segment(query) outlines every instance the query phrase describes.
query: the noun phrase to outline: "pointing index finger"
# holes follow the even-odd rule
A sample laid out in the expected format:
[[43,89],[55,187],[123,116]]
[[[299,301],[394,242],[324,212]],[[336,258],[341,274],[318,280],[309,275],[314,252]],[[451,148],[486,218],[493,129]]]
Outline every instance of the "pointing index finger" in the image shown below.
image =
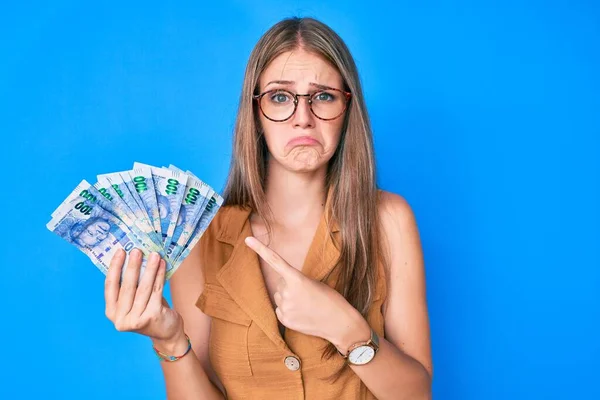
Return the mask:
[[253,236],[245,237],[245,243],[259,255],[260,257],[286,280],[295,278],[300,272],[290,265],[280,256]]

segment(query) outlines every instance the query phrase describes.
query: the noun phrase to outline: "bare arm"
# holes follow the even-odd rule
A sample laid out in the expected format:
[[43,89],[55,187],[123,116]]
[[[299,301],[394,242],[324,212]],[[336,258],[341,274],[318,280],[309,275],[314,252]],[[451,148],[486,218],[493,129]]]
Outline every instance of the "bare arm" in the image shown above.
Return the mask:
[[[120,252],[113,257],[107,276],[105,284],[106,316],[115,324],[115,328],[120,331],[132,331],[150,337],[157,349],[170,355],[182,355],[188,347],[184,332],[188,334],[192,343],[192,350],[184,357],[174,362],[160,362],[164,374],[168,398],[172,400],[221,399],[225,398],[208,359],[208,338],[210,331],[210,319],[195,307],[196,298],[203,289],[204,283],[197,246],[185,260],[171,279],[173,301],[175,308],[170,308],[163,296],[165,277],[165,264],[156,253],[151,256],[139,284],[137,284],[142,259],[139,250],[132,250],[123,282],[119,284],[121,272],[125,258],[125,252]],[[217,385],[213,383],[209,377],[213,378]]]
[[[385,338],[380,338],[380,349],[373,361],[363,366],[350,366],[374,395],[379,399],[388,399],[425,400],[431,398],[431,385],[433,370],[431,357],[428,315],[426,301],[424,264],[418,231],[414,216],[408,204],[402,197],[389,193],[384,193],[381,213],[383,228],[390,253],[390,273],[388,288],[387,306],[385,310]],[[334,343],[344,353],[352,343],[369,339],[371,329],[359,313],[355,313],[354,322],[349,323],[350,329],[346,338],[341,338]]]
[[[432,367],[431,362],[428,315],[426,305],[424,263],[416,222],[411,209],[404,199],[396,195],[384,193],[381,205],[383,236],[390,258],[387,307],[384,311],[385,325],[385,338],[380,338],[380,350],[375,358],[366,365],[350,366],[373,394],[379,399],[426,400],[431,398]],[[323,283],[311,279],[286,262],[282,257],[256,238],[250,237],[245,241],[281,278],[274,296],[277,317],[284,326],[302,333],[321,337],[332,342],[344,355],[353,343],[367,341],[371,335],[369,325],[363,317],[340,293]]]
[[194,304],[204,289],[204,278],[200,262],[199,251],[200,247],[198,244],[183,262],[170,280],[173,307],[183,319],[183,329],[173,340],[165,342],[153,340],[156,347],[160,350],[169,354],[178,355],[183,353],[187,347],[187,341],[184,335],[183,330],[189,336],[192,344],[192,353],[176,362],[161,362],[162,369],[164,374],[168,399],[174,400],[201,399],[224,399],[222,386],[212,368],[208,355],[208,350],[211,319],[200,311]]

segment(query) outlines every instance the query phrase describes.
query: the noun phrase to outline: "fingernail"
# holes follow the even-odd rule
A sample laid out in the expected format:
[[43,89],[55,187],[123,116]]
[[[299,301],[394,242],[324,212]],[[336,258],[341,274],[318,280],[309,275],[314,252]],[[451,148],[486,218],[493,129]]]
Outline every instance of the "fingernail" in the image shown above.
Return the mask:
[[159,255],[157,252],[152,252],[150,255],[149,261],[153,263],[158,261]]

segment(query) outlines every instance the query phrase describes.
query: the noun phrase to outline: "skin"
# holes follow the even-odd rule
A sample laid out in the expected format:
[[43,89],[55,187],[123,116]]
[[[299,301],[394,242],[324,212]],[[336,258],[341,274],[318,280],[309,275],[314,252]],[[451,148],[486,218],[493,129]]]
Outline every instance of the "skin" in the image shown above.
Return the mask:
[[[283,122],[275,122],[268,119],[261,113],[260,120],[271,159],[269,165],[270,175],[282,173],[273,169],[284,169],[286,175],[304,173],[308,179],[315,179],[322,175],[327,163],[333,155],[339,143],[343,121],[342,117],[329,121],[320,120],[311,112],[306,98],[299,98],[299,103],[293,118]],[[341,76],[336,69],[317,56],[301,51],[294,53],[285,53],[274,59],[261,76],[260,83],[261,92],[274,89],[287,89],[294,93],[304,94],[313,93],[320,90],[310,84],[315,83],[343,90],[343,84]],[[318,144],[295,145],[289,141],[299,136],[309,136],[317,140]],[[283,84],[276,81],[290,81],[296,84]]]
[[[340,140],[343,118],[327,121],[322,120],[313,115],[305,98],[299,98],[299,103],[295,113],[288,121],[276,122],[267,119],[261,112],[260,121],[270,155],[269,160],[266,190],[267,199],[274,214],[276,223],[273,227],[273,236],[269,246],[274,251],[290,262],[296,269],[300,270],[317,226],[324,209],[325,195],[324,182],[327,164],[335,152]],[[342,79],[338,71],[318,56],[301,51],[295,53],[285,53],[274,59],[261,76],[259,85],[262,92],[274,89],[287,89],[294,93],[312,93],[319,90],[310,84],[315,83],[343,90]],[[280,276],[261,257],[260,264],[272,304],[276,304],[275,294],[280,283]],[[260,240],[267,243],[266,226],[255,213],[250,218],[253,234]],[[308,136],[316,140],[317,144],[292,144],[294,138]],[[279,81],[295,82],[291,84],[276,83]],[[279,328],[283,331],[285,325],[281,324]],[[328,325],[337,322],[333,319]]]
[[[266,285],[282,329],[286,327],[306,334],[320,336],[333,343],[344,353],[351,344],[369,339],[370,333],[368,323],[341,295],[326,285],[308,278],[301,271],[308,248],[324,209],[326,167],[339,142],[343,120],[323,121],[311,114],[306,99],[302,98],[293,118],[283,122],[268,121],[262,114],[260,119],[270,154],[266,187],[267,200],[275,218],[272,240],[267,244],[264,224],[256,214],[250,216],[253,236],[246,239],[246,244],[258,254]],[[150,337],[157,348],[168,354],[181,354],[187,346],[184,329],[191,339],[194,353],[174,363],[161,363],[169,398],[194,398],[223,399],[222,387],[210,364],[208,346],[211,319],[193,305],[204,285],[199,254],[194,249],[171,278],[174,311],[162,298],[164,279],[164,266],[155,258],[149,261],[140,285],[135,288],[141,260],[132,256],[122,286],[118,285],[123,258],[120,254],[114,257],[106,282],[107,315],[119,330],[135,331]],[[362,366],[350,366],[378,399],[430,399],[432,371],[423,256],[416,222],[411,208],[401,196],[384,192],[380,207],[383,223],[383,237],[387,239],[391,262],[388,286],[388,297],[384,306],[385,336],[380,338],[380,350],[371,362]],[[260,92],[273,87],[284,87],[296,93],[311,93],[311,82],[342,89],[342,79],[337,70],[315,55],[301,50],[281,54],[267,67],[260,79]],[[290,141],[299,136],[309,136],[317,140],[313,145],[291,145]],[[276,79],[294,82],[285,85],[269,83]]]

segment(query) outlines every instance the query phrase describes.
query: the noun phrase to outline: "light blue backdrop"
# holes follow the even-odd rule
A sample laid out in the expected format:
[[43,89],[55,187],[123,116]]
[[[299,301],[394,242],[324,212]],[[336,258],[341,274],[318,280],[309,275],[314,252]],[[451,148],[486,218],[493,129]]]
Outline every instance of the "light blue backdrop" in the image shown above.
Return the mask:
[[314,16],[326,22],[345,39],[358,63],[375,134],[381,188],[404,195],[417,215],[425,254],[435,373],[434,398],[467,400],[600,398],[600,387],[593,383],[598,372],[600,325],[600,206],[600,7],[592,1],[502,1],[296,2],[267,1],[183,2],[168,6],[161,2],[4,2],[0,9],[0,110],[4,190],[2,197],[4,254],[2,258],[1,398],[19,399],[164,399],[163,378],[147,337],[116,332],[104,315],[103,276],[82,253],[45,229],[50,213],[81,179],[94,180],[95,174],[128,169],[135,160],[158,165],[173,163],[193,171],[219,190],[223,186],[231,153],[230,140],[245,63],[259,36],[281,18],[294,15]]

